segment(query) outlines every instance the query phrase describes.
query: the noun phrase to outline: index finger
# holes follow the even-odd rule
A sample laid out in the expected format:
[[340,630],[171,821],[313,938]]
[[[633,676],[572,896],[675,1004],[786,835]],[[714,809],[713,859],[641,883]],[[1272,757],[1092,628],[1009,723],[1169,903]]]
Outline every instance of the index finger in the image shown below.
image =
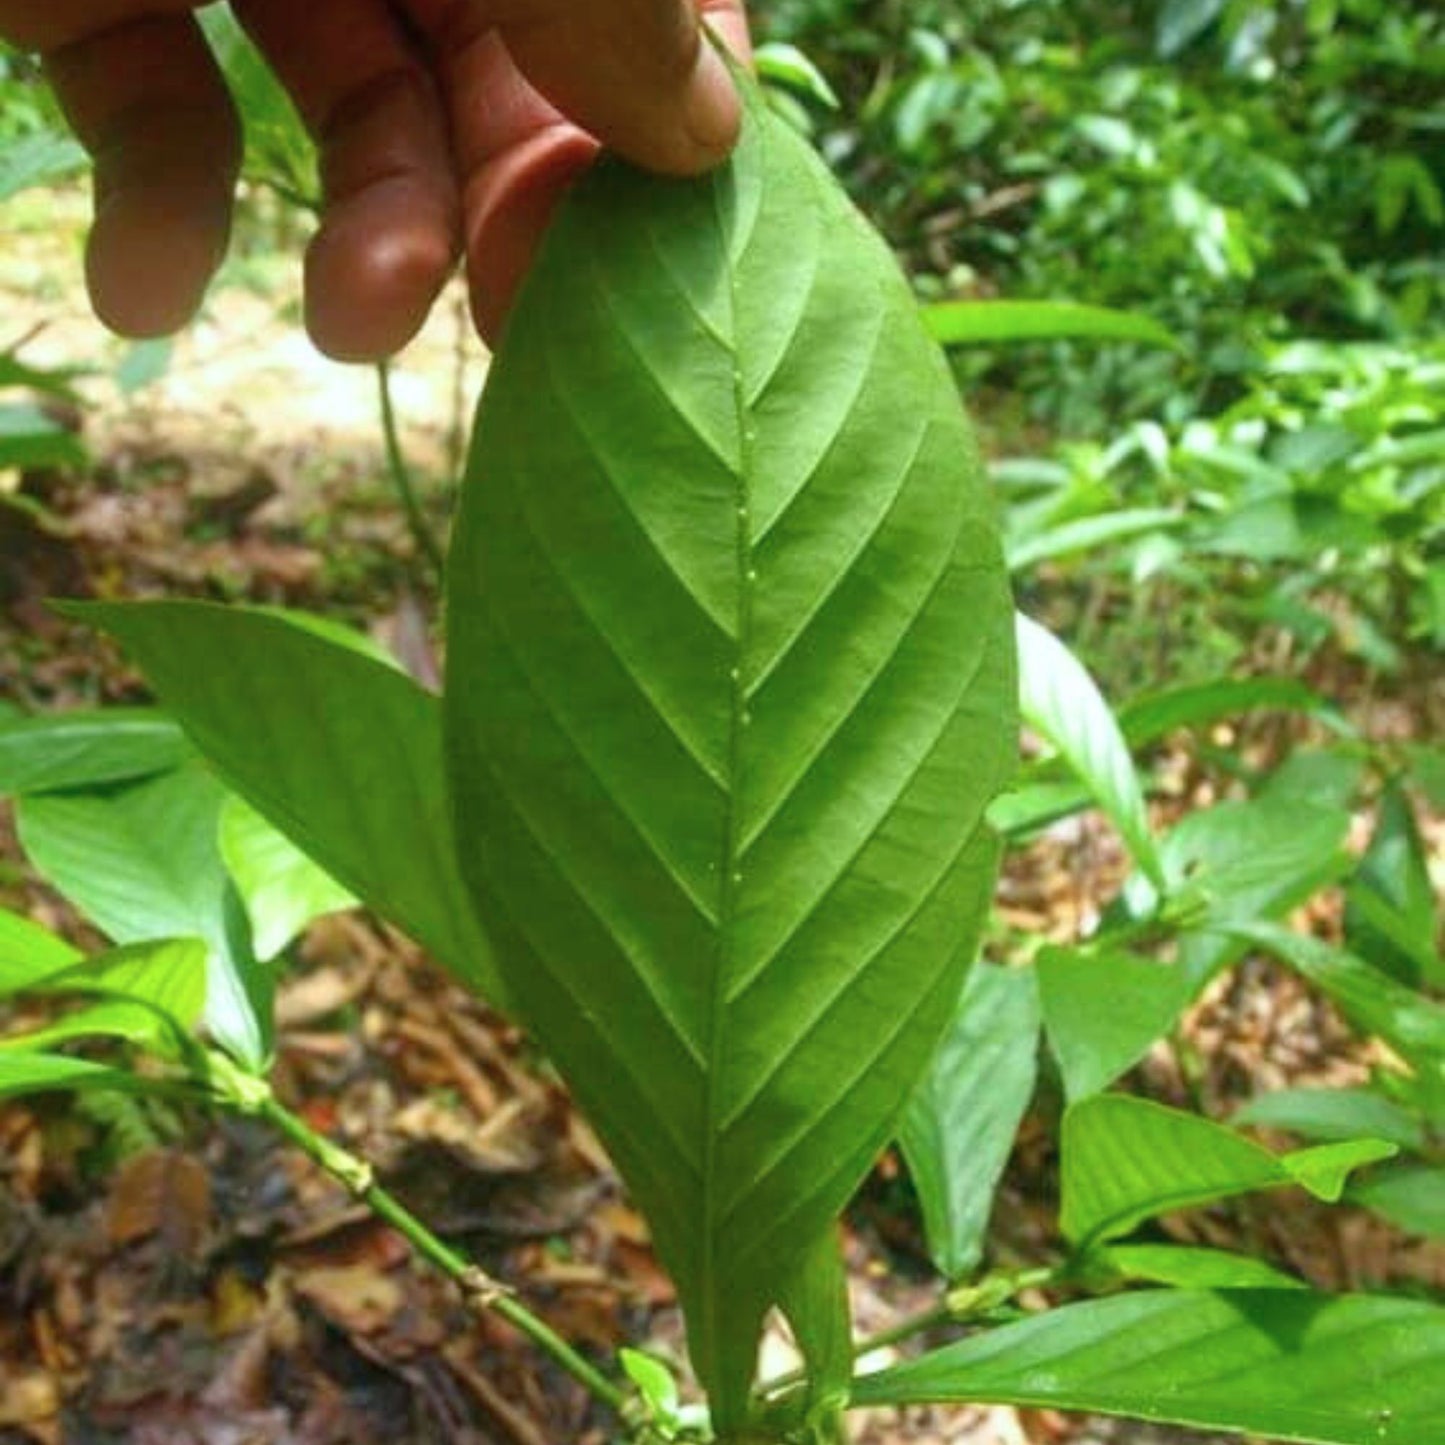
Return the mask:
[[219,72],[185,0],[0,0],[0,34],[23,48],[39,51],[68,121],[95,161],[95,220],[87,245],[87,276],[93,304],[101,319],[122,334],[141,336],[173,332],[190,317],[224,254],[229,230],[232,191],[240,157],[240,127]]

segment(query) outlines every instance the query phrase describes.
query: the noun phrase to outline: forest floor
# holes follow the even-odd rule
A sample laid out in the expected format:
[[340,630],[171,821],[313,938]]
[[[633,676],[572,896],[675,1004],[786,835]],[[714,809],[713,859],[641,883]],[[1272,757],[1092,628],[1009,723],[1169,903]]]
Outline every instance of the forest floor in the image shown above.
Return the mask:
[[[0,1106],[0,1445],[502,1445],[609,1441],[584,1394],[496,1317],[469,1313],[453,1290],[322,1174],[263,1130],[181,1111],[91,1098]],[[75,293],[44,290],[57,261],[39,236],[0,257],[5,345],[33,329],[27,360],[93,363],[87,405],[72,417],[94,461],[83,475],[0,476],[26,507],[0,506],[0,697],[29,709],[140,700],[139,684],[110,647],[46,610],[50,596],[190,595],[319,608],[371,629],[421,678],[435,678],[435,594],[386,483],[371,372],[328,366],[300,341],[273,283],[229,286],[159,378],[129,396],[111,380],[127,354],[100,335]],[[679,1359],[682,1337],[673,1291],[591,1131],[519,1033],[438,973],[409,943],[363,914],[318,923],[297,949],[280,992],[278,1089],[305,1119],[375,1160],[384,1183],[564,1333],[605,1360],[624,1341]],[[1331,1009],[1288,975],[1251,963],[1213,990],[1188,1016],[1183,1041],[1200,1068],[1180,1071],[1180,1054],[1162,1046],[1132,1077],[1139,1092],[1222,1116],[1256,1092],[1288,1083],[1358,1082],[1371,1059]],[[1323,1287],[1418,1283],[1445,1289],[1445,1249],[1403,1239],[1367,1215],[1283,1194],[1163,1221],[1171,1239],[1251,1249]],[[1089,815],[1056,828],[1012,859],[1001,893],[1010,923],[1062,941],[1088,932],[1127,868],[1107,827]],[[857,1328],[871,1335],[937,1298],[902,1166],[889,1155],[849,1213],[846,1230]],[[458,436],[483,372],[450,300],[395,377],[407,444],[438,526],[444,525]],[[995,1408],[878,1415],[859,1431],[867,1445],[1183,1445],[1206,1436]],[[995,1263],[1047,1263],[1057,1249],[1054,1134],[1047,1097],[1026,1123],[995,1211]],[[58,899],[26,869],[0,811],[0,903],[85,938]],[[1159,768],[1172,782],[1161,820],[1206,800],[1217,783],[1183,744]],[[1431,699],[1408,695],[1372,699],[1369,727],[1408,734],[1422,729]],[[793,1363],[779,1332],[766,1344],[766,1374]],[[1279,750],[1293,741],[1272,728],[1240,744]]]

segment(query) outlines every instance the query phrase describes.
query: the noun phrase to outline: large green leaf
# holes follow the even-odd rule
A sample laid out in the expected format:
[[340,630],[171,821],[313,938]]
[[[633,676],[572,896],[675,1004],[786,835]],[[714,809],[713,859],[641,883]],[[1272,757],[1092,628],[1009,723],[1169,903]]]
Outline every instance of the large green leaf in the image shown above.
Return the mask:
[[1106,1088],[1146,1055],[1153,1043],[1170,1030],[1189,998],[1188,983],[1177,968],[1123,953],[1095,953],[1080,949],[1047,948],[1041,952],[1036,962],[1044,1025],[1052,1050],[1059,1063],[1067,1097],[1072,1103]]
[[495,1006],[507,1003],[489,946],[458,872],[442,762],[441,715],[438,701],[397,670],[373,659],[364,647],[268,609],[229,608],[200,603],[152,602],[66,608],[102,626],[121,641],[203,754],[237,793],[349,891],[405,930]]
[[935,339],[947,346],[975,346],[1062,340],[1127,341],[1168,348],[1179,345],[1167,329],[1147,315],[1086,304],[1050,301],[962,301],[935,303],[924,308],[924,320]]
[[508,985],[594,1119],[647,1215],[688,1310],[692,1351],[725,1435],[737,1430],[753,1369],[759,1320],[780,1289],[780,1261],[799,1257],[832,1219],[889,1136],[956,1003],[996,862],[981,816],[1016,751],[1011,621],[1000,547],[955,387],[890,257],[804,142],[753,97],[737,155],[710,178],[679,184],[606,162],[574,191],[531,274],[490,377],[449,569],[448,740],[464,869],[495,932]]
[[1142,789],[1119,725],[1094,681],[1077,657],[1053,634],[1021,613],[1017,618],[1021,704],[1024,720],[1059,752],[1087,786],[1101,810],[1114,823],[1134,859],[1160,888],[1165,884],[1157,846],[1149,824]]
[[1040,1022],[1039,1000],[1033,969],[981,965],[971,972],[953,1023],[904,1116],[899,1139],[918,1194],[931,1256],[941,1273],[951,1280],[965,1275],[980,1262],[994,1194],[1035,1086]]
[[255,961],[241,905],[221,858],[217,837],[225,788],[196,761],[139,782],[80,792],[27,795],[16,806],[21,842],[36,868],[117,943],[142,943],[181,937],[203,938],[211,950],[205,1023],[214,1038],[252,1068],[262,1066],[270,1052],[272,972]]
[[1445,1308],[1403,1298],[1319,1295],[1300,1290],[1243,1290],[1217,1294],[1190,1290],[1157,1290],[1071,1305],[1030,1320],[974,1337],[855,1382],[854,1403],[870,1405],[958,1401],[1022,1405],[1133,1417],[1321,1445],[1435,1445],[1445,1416]]
[[189,755],[189,747],[177,723],[152,709],[121,709],[68,712],[0,721],[0,796],[91,787],[153,775],[174,768]]
[[1322,1198],[1338,1199],[1349,1170],[1395,1154],[1395,1145],[1373,1140],[1351,1141],[1279,1157],[1252,1141],[1204,1118],[1133,1097],[1115,1094],[1095,1096],[1071,1107],[1065,1117],[1062,1142],[1062,1229],[1066,1236],[1082,1246],[1126,1234],[1148,1217],[1249,1192],[1299,1183]]

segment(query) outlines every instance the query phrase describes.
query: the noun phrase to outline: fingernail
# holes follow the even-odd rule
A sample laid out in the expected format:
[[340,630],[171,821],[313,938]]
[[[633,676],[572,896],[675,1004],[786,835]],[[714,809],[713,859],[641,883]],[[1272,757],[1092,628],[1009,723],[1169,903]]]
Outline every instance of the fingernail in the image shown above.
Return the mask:
[[684,107],[683,124],[691,140],[711,158],[719,159],[730,151],[737,138],[741,121],[740,102],[734,82],[723,60],[705,35],[700,42],[697,62],[690,80]]

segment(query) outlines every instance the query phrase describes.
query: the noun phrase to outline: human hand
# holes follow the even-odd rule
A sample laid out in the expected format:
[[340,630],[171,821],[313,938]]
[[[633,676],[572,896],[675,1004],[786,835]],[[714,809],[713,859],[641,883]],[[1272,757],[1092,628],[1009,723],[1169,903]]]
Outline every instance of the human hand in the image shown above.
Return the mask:
[[[555,203],[603,142],[649,169],[682,175],[703,171],[727,155],[739,127],[738,99],[724,66],[699,29],[702,13],[738,55],[748,50],[743,0],[234,0],[233,9],[289,92],[319,149],[325,202],[322,224],[305,257],[306,320],[317,346],[341,360],[375,359],[396,351],[416,333],[460,254],[466,257],[475,317],[484,336],[494,339]],[[202,0],[0,0],[0,37],[41,54],[66,116],[95,161],[96,211],[85,262],[92,303],[101,320],[122,334],[141,337],[173,332],[192,315],[225,251],[242,144],[236,112],[191,11]]]

